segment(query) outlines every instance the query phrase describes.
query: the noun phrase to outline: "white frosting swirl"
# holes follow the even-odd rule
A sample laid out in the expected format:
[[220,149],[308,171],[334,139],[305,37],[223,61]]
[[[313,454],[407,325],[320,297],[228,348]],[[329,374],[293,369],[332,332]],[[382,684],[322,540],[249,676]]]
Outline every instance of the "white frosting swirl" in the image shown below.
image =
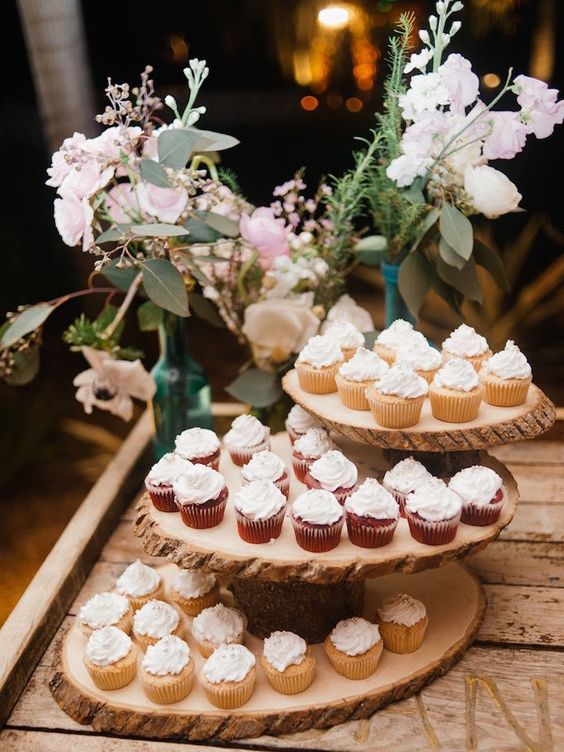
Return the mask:
[[78,611],[78,620],[82,623],[87,625],[93,629],[100,629],[106,626],[114,625],[126,614],[130,607],[128,599],[125,596],[110,592],[104,592],[95,595]]
[[142,661],[142,667],[148,673],[156,676],[177,675],[187,666],[190,660],[190,649],[185,641],[174,635],[167,635],[154,644],[148,646]]
[[413,370],[407,366],[402,364],[398,364],[391,367],[376,384],[377,390],[384,394],[396,396],[404,398],[416,398],[427,395],[428,391],[428,383]]
[[392,468],[385,473],[383,480],[383,485],[390,490],[396,491],[402,494],[406,494],[414,490],[425,483],[433,477],[422,464],[412,457],[409,457],[397,463]]
[[231,645],[222,645],[215,650],[205,663],[202,670],[204,676],[207,681],[213,684],[217,684],[221,682],[239,682],[243,681],[255,665],[255,657],[252,652],[242,645],[238,644]]
[[391,325],[380,332],[376,339],[376,342],[392,349],[397,349],[413,331],[413,327],[411,323],[402,319],[396,319]]
[[483,368],[486,373],[490,372],[502,379],[527,379],[531,377],[532,373],[531,368],[526,358],[515,343],[511,340],[508,340],[503,350],[495,354],[488,360],[484,363]]
[[121,630],[113,626],[107,626],[103,628],[95,631],[90,635],[85,650],[86,656],[91,663],[101,667],[110,665],[116,663],[120,660],[128,655],[133,645],[131,638]]
[[318,525],[329,525],[337,522],[343,518],[343,509],[333,494],[327,490],[319,489],[312,489],[298,496],[295,500],[292,507],[292,513],[294,517],[308,523]]
[[318,419],[306,411],[299,405],[295,404],[291,409],[286,420],[286,424],[297,434],[304,434],[309,429],[315,427],[322,427],[322,425]]
[[304,660],[307,649],[307,643],[301,636],[289,631],[274,631],[264,641],[264,656],[267,662],[275,669],[280,672],[284,671],[288,666],[301,664]]
[[269,450],[264,450],[254,454],[250,461],[242,468],[242,476],[243,480],[249,482],[255,480],[266,480],[274,482],[280,479],[286,471],[285,465],[279,456]]
[[343,454],[340,450],[330,450],[310,466],[309,471],[310,475],[321,484],[322,488],[332,492],[339,488],[352,488],[356,483],[358,479],[358,471],[355,465],[347,458]]
[[279,488],[270,481],[264,480],[254,480],[243,486],[240,489],[233,497],[233,504],[244,516],[252,520],[262,520],[270,518],[276,515],[286,504],[286,498]]
[[239,416],[232,422],[230,430],[225,434],[224,439],[226,446],[236,449],[244,449],[257,446],[268,440],[270,433],[270,429],[262,424],[257,418],[251,415],[245,414]]
[[349,380],[357,382],[370,381],[375,381],[379,379],[388,371],[389,367],[387,362],[378,357],[376,353],[361,346],[356,352],[352,358],[341,366],[339,370],[340,375]]
[[156,600],[150,600],[135,612],[133,624],[134,631],[140,634],[155,638],[160,638],[168,635],[176,629],[179,623],[180,619],[178,612],[171,606],[164,601]]
[[127,567],[118,579],[116,585],[119,593],[135,597],[142,597],[154,592],[159,587],[161,580],[160,576],[154,569],[144,564],[138,559]]
[[385,599],[384,600],[378,610],[379,619],[383,622],[390,622],[407,626],[412,626],[426,617],[426,609],[423,603],[407,594],[400,593]]
[[377,519],[398,519],[399,515],[399,505],[392,495],[374,478],[367,478],[352,495],[347,498],[344,506],[346,511],[362,517],[371,517]]
[[494,471],[488,467],[475,465],[461,470],[452,477],[449,483],[449,488],[457,494],[466,502],[470,502],[478,506],[485,506],[490,503],[502,487],[502,478]]
[[469,392],[479,386],[480,383],[478,374],[470,362],[459,358],[452,358],[445,363],[435,375],[433,381],[433,385],[439,388],[445,387],[459,391]]
[[172,453],[167,453],[155,464],[152,467],[147,476],[146,480],[152,484],[157,486],[166,485],[170,485],[191,467],[191,463],[184,459]]
[[321,368],[330,366],[343,360],[343,354],[340,345],[334,339],[327,335],[317,335],[312,337],[301,351],[297,360],[298,363],[305,363],[317,368]]
[[354,656],[364,654],[381,640],[378,626],[360,617],[355,617],[338,622],[330,634],[330,639],[336,649],[349,656]]
[[489,348],[487,341],[483,336],[478,334],[475,329],[465,324],[462,324],[450,334],[448,338],[444,341],[442,346],[444,351],[458,356],[467,357],[473,357],[486,353]]
[[447,520],[457,517],[461,513],[462,502],[461,498],[445,485],[443,481],[437,478],[432,479],[409,494],[406,500],[406,507],[409,512],[418,514],[422,519],[433,522]]
[[182,505],[189,504],[203,504],[209,501],[217,499],[225,487],[225,481],[222,475],[207,465],[199,464],[194,464],[189,472],[174,482],[173,487],[175,497],[178,503]]
[[365,340],[363,335],[354,324],[349,321],[340,319],[336,319],[329,324],[324,334],[336,341],[339,346],[347,349],[358,348],[364,345]]
[[220,442],[214,431],[198,427],[194,427],[184,431],[177,436],[175,440],[175,450],[176,454],[189,460],[193,458],[200,458],[209,456],[215,454],[220,447]]
[[200,614],[193,619],[192,624],[192,632],[195,638],[201,642],[210,642],[216,646],[232,642],[240,637],[244,630],[245,625],[243,617],[240,611],[226,607],[223,603],[219,603],[214,606],[203,610]]
[[308,459],[321,457],[325,453],[335,447],[326,430],[321,428],[312,428],[307,430],[305,434],[297,439],[294,444],[294,451],[303,457]]
[[190,569],[188,570],[179,570],[172,581],[172,588],[181,596],[188,599],[201,597],[209,593],[214,587],[216,583],[216,577],[212,574],[199,569]]
[[418,343],[411,340],[402,345],[397,349],[396,356],[396,363],[402,363],[415,370],[429,371],[440,367],[442,360],[440,352],[436,349],[432,347],[425,341],[422,343]]

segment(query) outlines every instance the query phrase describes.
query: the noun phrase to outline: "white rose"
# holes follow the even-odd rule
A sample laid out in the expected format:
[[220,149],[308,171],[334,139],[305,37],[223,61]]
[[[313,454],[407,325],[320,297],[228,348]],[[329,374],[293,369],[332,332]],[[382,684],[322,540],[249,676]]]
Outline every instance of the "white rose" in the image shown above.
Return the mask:
[[361,332],[368,332],[374,330],[374,323],[370,314],[367,310],[358,305],[350,295],[344,293],[337,301],[328,312],[326,320],[323,325],[322,330],[323,334],[333,320],[342,320],[350,322]]
[[513,183],[501,172],[487,165],[466,168],[464,176],[464,188],[471,200],[472,204],[476,211],[489,218],[495,218],[501,215],[517,210],[522,197]]

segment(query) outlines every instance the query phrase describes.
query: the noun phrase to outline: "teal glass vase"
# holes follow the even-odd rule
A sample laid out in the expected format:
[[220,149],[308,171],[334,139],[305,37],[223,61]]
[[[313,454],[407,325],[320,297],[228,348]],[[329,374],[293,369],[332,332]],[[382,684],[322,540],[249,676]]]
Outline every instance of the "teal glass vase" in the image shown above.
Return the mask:
[[175,437],[185,429],[193,427],[212,428],[213,424],[211,409],[211,392],[209,383],[202,367],[189,353],[186,329],[186,319],[165,312],[165,318],[159,329],[160,357],[151,372],[156,384],[156,390],[152,403],[155,432],[154,441],[154,451],[156,459],[160,459],[165,453],[173,450]]
[[385,284],[385,327],[389,327],[396,319],[404,319],[414,325],[416,320],[409,311],[400,293],[398,283],[399,264],[381,262],[381,269]]

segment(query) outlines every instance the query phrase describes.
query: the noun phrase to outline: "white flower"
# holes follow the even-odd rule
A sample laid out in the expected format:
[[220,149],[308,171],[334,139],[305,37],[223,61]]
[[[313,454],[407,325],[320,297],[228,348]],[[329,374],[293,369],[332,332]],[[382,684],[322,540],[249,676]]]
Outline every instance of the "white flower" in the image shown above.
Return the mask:
[[438,68],[438,74],[442,83],[448,91],[448,98],[450,102],[452,110],[462,110],[467,106],[473,103],[477,98],[479,86],[479,78],[472,72],[471,63],[460,54],[450,54],[445,62]]
[[517,210],[522,197],[513,183],[501,172],[487,165],[469,167],[464,174],[464,188],[470,199],[475,210],[489,218],[495,218],[501,215]]
[[78,387],[75,398],[83,404],[86,414],[92,413],[93,406],[108,411],[127,421],[131,420],[133,413],[133,398],[146,401],[152,398],[156,389],[156,385],[153,379],[139,360],[133,362],[113,359],[108,353],[88,347],[83,347],[82,352],[91,367],[76,376],[72,384]]
[[431,165],[433,161],[431,158],[417,157],[411,154],[403,154],[392,161],[386,169],[386,175],[395,182],[398,187],[407,187],[411,185],[416,177],[424,175],[427,170]]
[[546,83],[531,77],[521,75],[516,77],[514,89],[517,93],[517,101],[522,106],[521,119],[527,126],[529,133],[533,133],[539,139],[545,138],[552,134],[555,125],[564,122],[564,100],[557,101],[558,89],[549,89]]
[[413,53],[410,58],[410,62],[404,67],[404,73],[407,74],[416,69],[424,72],[428,63],[433,58],[433,52],[428,48],[423,48],[420,53]]
[[407,92],[398,99],[403,115],[406,120],[416,120],[425,113],[431,110],[435,110],[439,105],[445,105],[449,103],[449,92],[438,72],[416,75],[411,78],[410,87]]
[[367,310],[358,305],[352,297],[347,294],[343,294],[337,301],[328,312],[326,319],[322,326],[322,333],[324,333],[332,321],[338,320],[342,320],[350,322],[361,332],[368,332],[374,330],[374,323],[371,316]]
[[161,222],[170,223],[176,223],[182,213],[186,207],[188,200],[187,191],[183,188],[169,188],[159,187],[149,183],[142,182],[137,185],[136,192],[140,208],[149,215],[153,216]]
[[504,111],[495,111],[490,113],[489,118],[492,128],[492,132],[485,140],[483,152],[484,157],[489,160],[494,159],[511,159],[524,148],[528,131],[527,127],[521,120],[518,112]]

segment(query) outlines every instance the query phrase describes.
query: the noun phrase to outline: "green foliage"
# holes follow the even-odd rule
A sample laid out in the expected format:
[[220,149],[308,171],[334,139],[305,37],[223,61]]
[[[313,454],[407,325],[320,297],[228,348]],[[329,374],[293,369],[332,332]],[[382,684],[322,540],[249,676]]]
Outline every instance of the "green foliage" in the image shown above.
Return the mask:
[[242,192],[235,171],[227,167],[223,167],[219,166],[218,169],[218,177],[221,183],[225,185],[235,194],[241,196]]
[[195,214],[201,221],[222,235],[226,237],[234,238],[239,236],[239,223],[233,220],[213,212],[205,211],[196,211]]
[[218,312],[217,307],[201,294],[196,292],[191,292],[189,295],[189,301],[192,311],[200,318],[206,321],[213,326],[217,328],[225,328],[225,324]]
[[139,167],[141,176],[143,180],[159,187],[171,187],[167,174],[163,167],[157,162],[151,159],[146,158],[141,160]]
[[173,237],[186,235],[186,229],[182,226],[165,223],[153,223],[149,224],[137,224],[130,227],[131,234],[146,237]]
[[465,261],[469,260],[472,253],[473,243],[473,230],[469,219],[458,209],[445,201],[440,212],[439,226],[441,235],[458,256],[462,257]]
[[127,291],[137,276],[140,271],[136,268],[131,267],[127,268],[116,268],[117,260],[112,260],[112,262],[103,268],[102,274],[110,283],[119,289]]
[[110,353],[115,359],[134,360],[144,356],[141,351],[130,348],[122,348],[119,343],[124,327],[123,320],[115,329],[110,336],[106,336],[106,330],[113,321],[118,311],[117,306],[107,305],[93,322],[83,314],[63,333],[63,340],[70,345],[72,351],[79,351],[84,347],[90,347]]
[[206,152],[213,152],[225,150],[233,147],[239,144],[238,139],[226,134],[194,128],[187,128],[186,131],[194,133],[197,137],[193,151],[197,153]]
[[149,259],[141,263],[145,290],[149,298],[159,307],[186,318],[189,314],[187,290],[182,275],[174,265],[165,259]]
[[476,263],[486,269],[490,274],[500,289],[507,293],[511,291],[511,285],[506,273],[502,258],[497,251],[490,248],[478,240],[474,240],[473,257]]
[[140,305],[137,311],[138,324],[141,331],[153,331],[157,330],[164,319],[164,313],[163,309],[159,307],[149,300]]
[[226,391],[235,398],[254,407],[259,408],[265,407],[272,404],[278,400],[282,394],[279,374],[271,373],[254,368],[252,368],[242,373],[233,383],[226,387]]
[[416,252],[408,255],[401,264],[398,275],[398,284],[400,292],[411,314],[416,318],[427,294],[431,286],[431,276],[429,268],[429,263],[423,254]]
[[16,342],[40,327],[55,309],[55,307],[46,303],[41,303],[26,309],[17,316],[8,327],[3,327],[2,332],[2,336],[0,344],[4,347],[9,347],[15,344]]

